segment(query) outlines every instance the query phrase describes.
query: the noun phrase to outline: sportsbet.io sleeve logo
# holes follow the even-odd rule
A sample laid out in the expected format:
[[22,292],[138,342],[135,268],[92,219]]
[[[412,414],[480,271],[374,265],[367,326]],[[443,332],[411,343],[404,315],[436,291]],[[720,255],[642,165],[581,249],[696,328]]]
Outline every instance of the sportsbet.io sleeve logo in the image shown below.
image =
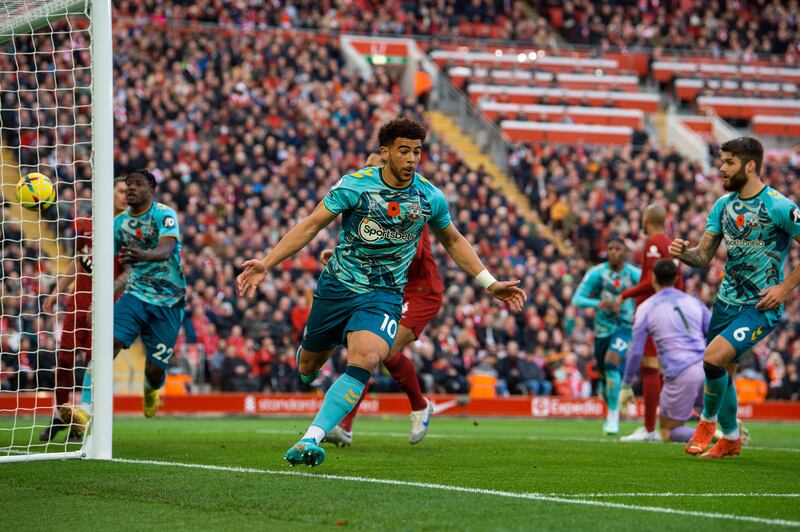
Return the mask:
[[794,223],[800,223],[800,209],[796,208],[795,206],[792,210],[791,214],[791,218]]
[[170,216],[168,216],[164,218],[162,222],[164,227],[169,229],[175,227],[175,223],[176,223],[174,218]]
[[411,233],[402,232],[391,229],[386,229],[377,222],[368,218],[363,218],[359,224],[358,229],[358,233],[361,239],[366,242],[371,243],[381,239],[390,240],[412,241],[416,235]]

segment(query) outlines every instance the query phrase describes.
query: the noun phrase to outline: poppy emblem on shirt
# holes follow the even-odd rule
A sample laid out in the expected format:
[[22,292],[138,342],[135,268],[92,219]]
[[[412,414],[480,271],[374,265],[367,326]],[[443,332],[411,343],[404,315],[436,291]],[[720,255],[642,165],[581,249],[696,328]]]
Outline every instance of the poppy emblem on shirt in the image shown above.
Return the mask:
[[619,279],[615,279],[614,282],[614,287],[616,288],[620,288],[621,284],[621,281]]
[[144,235],[142,230],[141,228],[137,228],[136,231],[136,238],[138,239],[142,239]]
[[739,214],[736,219],[736,225],[739,227],[743,227],[745,224],[745,217],[743,214]]
[[390,217],[395,217],[399,215],[400,213],[400,206],[398,202],[392,201],[387,204],[387,213],[388,213]]

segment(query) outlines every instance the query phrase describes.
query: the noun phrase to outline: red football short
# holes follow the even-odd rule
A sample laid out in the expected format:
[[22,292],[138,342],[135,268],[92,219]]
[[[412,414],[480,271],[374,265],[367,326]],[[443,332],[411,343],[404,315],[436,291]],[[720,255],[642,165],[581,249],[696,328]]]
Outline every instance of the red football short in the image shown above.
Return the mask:
[[411,294],[404,295],[402,312],[400,325],[412,330],[417,338],[419,338],[427,325],[432,319],[436,317],[441,307],[443,299],[442,294],[430,292],[425,293],[414,292]]
[[645,347],[643,357],[657,357],[657,349],[652,337],[648,335]]
[[76,350],[82,350],[86,352],[87,358],[87,363],[90,358],[90,353],[92,340],[91,331],[91,314],[87,312],[69,312],[65,318],[61,335],[59,350],[73,352]]

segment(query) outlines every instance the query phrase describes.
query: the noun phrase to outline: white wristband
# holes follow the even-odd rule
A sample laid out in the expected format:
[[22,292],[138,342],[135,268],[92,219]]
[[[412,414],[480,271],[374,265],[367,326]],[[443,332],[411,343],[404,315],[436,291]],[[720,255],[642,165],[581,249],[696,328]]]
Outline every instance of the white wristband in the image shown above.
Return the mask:
[[484,288],[487,288],[496,281],[496,280],[488,270],[484,269],[477,275],[475,277],[476,282]]

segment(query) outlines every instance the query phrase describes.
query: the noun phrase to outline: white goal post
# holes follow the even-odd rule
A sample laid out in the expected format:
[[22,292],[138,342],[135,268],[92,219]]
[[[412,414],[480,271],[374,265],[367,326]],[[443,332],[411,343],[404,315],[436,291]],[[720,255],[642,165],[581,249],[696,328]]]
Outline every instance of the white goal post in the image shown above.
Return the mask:
[[[0,0],[0,186],[2,201],[0,208],[0,406],[0,463],[73,458],[111,459],[112,453],[113,386],[113,223],[114,211],[113,112],[113,66],[111,0]],[[39,437],[52,425],[59,371],[69,367],[72,380],[78,380],[70,365],[58,367],[63,344],[57,344],[71,296],[71,287],[62,292],[60,282],[79,261],[75,235],[78,219],[91,217],[92,253],[80,256],[91,276],[91,309],[90,326],[92,363],[90,421],[78,439],[72,437],[75,417],[52,438]],[[54,183],[57,196],[54,206],[39,210],[23,209],[15,196],[17,180],[33,172],[44,174]],[[60,303],[47,313],[42,302],[57,289]],[[75,368],[86,370],[82,349],[75,349],[71,361]],[[81,381],[63,387],[75,406]]]

